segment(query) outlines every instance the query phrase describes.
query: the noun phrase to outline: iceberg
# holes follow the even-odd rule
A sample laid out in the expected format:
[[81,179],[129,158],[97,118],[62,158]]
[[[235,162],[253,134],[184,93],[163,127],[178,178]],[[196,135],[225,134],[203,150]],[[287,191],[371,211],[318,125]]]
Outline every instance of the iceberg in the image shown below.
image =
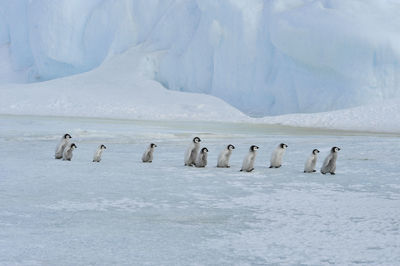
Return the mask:
[[151,66],[152,79],[170,90],[208,94],[218,97],[250,116],[260,116],[293,113],[307,113],[328,111],[381,102],[388,99],[399,98],[400,68],[400,21],[398,17],[400,4],[394,0],[376,1],[369,0],[339,1],[319,0],[315,1],[305,0],[288,1],[284,0],[265,1],[259,0],[244,1],[236,0],[216,1],[206,0],[152,0],[91,1],[65,0],[56,1],[46,0],[22,0],[14,1],[0,0],[0,84],[40,82],[81,73],[95,69],[109,59],[139,45],[148,53],[163,52],[156,63]]

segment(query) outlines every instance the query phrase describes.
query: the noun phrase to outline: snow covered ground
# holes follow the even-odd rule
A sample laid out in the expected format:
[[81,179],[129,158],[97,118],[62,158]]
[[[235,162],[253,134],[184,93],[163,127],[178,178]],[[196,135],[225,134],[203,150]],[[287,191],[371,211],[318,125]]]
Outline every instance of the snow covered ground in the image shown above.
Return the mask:
[[[2,116],[0,121],[0,265],[194,265],[210,264],[217,265],[261,265],[277,263],[290,264],[352,264],[395,265],[400,263],[400,182],[398,160],[400,156],[399,135],[344,132],[243,123],[151,121],[23,116]],[[341,147],[335,176],[302,173],[303,164],[313,147],[321,150],[318,168],[332,145]],[[183,167],[183,153],[190,139],[197,134],[209,150],[209,166],[204,169]],[[61,135],[69,131],[78,147],[71,163],[52,159],[55,147]],[[282,141],[289,145],[282,169],[267,169],[267,162],[273,148]],[[244,155],[251,143],[260,146],[254,173],[238,172]],[[229,142],[237,146],[231,158],[232,169],[215,169],[217,154]],[[141,164],[140,157],[149,141],[158,143],[153,164]],[[93,153],[101,142],[107,146],[101,163],[91,163]]]

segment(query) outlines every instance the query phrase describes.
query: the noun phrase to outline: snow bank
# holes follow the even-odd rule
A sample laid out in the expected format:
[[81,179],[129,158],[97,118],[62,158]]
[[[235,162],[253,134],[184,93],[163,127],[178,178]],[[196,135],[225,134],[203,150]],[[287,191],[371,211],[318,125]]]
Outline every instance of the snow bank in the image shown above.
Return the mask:
[[0,85],[0,114],[20,114],[66,116],[100,117],[115,118],[147,119],[151,120],[166,119],[236,121],[248,118],[239,111],[218,98],[203,94],[179,92],[167,90],[158,83],[150,78],[152,66],[159,55],[158,53],[146,54],[138,51],[141,47],[136,47],[121,55],[114,57],[98,68],[90,72],[63,78],[37,83],[4,85]]
[[352,108],[329,112],[308,114],[293,114],[271,117],[266,117],[256,121],[270,124],[275,124],[298,127],[324,128],[329,129],[351,130],[377,132],[400,133],[400,100],[396,99],[397,100],[389,100],[379,103]]
[[38,83],[0,85],[0,114],[19,114],[63,116],[98,117],[156,120],[187,120],[220,121],[258,123],[277,124],[290,126],[382,132],[400,132],[400,100],[396,99],[354,108],[322,113],[306,114],[296,114],[258,118],[250,118],[222,100],[210,95],[175,91],[165,89],[162,85],[154,80],[154,70],[165,52],[146,52],[146,48],[139,46],[130,49],[123,54],[115,56],[107,60],[99,67],[94,70],[81,74]]
[[287,1],[283,0],[264,1],[260,0],[243,1],[237,0],[222,1],[204,0],[128,0],[116,1],[96,0],[92,1],[50,0],[20,0],[16,1],[0,0],[0,83],[41,81],[83,72],[96,68],[108,58],[138,44],[144,45],[151,51],[165,50],[164,56],[153,66],[154,78],[169,89],[210,94],[222,99],[250,115],[258,116],[299,112],[320,112],[373,103],[400,96],[399,86],[400,82],[400,21],[399,16],[400,4],[393,0],[356,0],[352,1],[308,0]]

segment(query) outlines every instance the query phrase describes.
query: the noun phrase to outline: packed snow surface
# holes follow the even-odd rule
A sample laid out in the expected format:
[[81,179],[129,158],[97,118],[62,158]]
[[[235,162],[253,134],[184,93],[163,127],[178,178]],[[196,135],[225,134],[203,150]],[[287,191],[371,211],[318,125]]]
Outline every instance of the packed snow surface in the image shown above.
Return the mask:
[[[245,123],[149,121],[2,115],[0,122],[0,265],[232,265],[299,264],[310,265],[333,264],[347,265],[351,264],[396,265],[400,262],[400,183],[398,159],[400,155],[399,135],[358,133],[284,127]],[[304,162],[315,147],[321,151],[317,166],[317,170],[332,146],[340,146],[336,175],[303,174]],[[209,151],[209,165],[203,169],[183,167],[183,154],[193,136],[199,136]],[[71,162],[53,159],[54,150],[61,136],[68,131],[78,147]],[[242,160],[253,143],[260,146],[253,173],[239,173]],[[280,169],[268,169],[268,163],[271,152],[281,141],[289,145]],[[230,169],[215,168],[219,152],[230,143],[236,147],[232,155]],[[157,144],[153,163],[145,164],[140,161],[142,153],[151,141]],[[105,144],[107,148],[100,163],[92,163],[92,156],[99,144]]]
[[327,111],[373,103],[400,96],[400,33],[400,3],[396,0],[270,0],[227,0],[223,1],[207,0],[130,0],[112,1],[104,0],[82,1],[60,0],[22,0],[16,1],[0,0],[0,84],[42,81],[84,72],[96,68],[109,58],[137,45],[145,46],[148,52],[165,51],[151,68],[154,75],[152,79],[173,90],[196,92],[217,96],[247,114],[259,116],[301,112],[305,113]]

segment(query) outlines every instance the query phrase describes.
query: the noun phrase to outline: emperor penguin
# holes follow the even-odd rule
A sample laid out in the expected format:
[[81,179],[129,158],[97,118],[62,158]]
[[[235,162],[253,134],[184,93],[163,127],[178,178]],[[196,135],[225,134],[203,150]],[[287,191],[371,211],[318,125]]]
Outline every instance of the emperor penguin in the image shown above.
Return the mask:
[[101,157],[103,152],[106,148],[106,146],[102,144],[98,147],[98,148],[94,154],[93,158],[93,162],[99,162],[101,161]]
[[314,149],[312,152],[312,153],[308,158],[305,164],[304,169],[304,173],[309,173],[316,172],[316,170],[315,170],[318,154],[320,151],[318,149]]
[[63,160],[66,160],[71,161],[73,155],[72,151],[76,148],[78,147],[73,143],[70,144],[68,144],[65,148],[63,152]]
[[195,137],[192,141],[187,149],[185,154],[184,161],[185,166],[193,166],[195,163],[195,161],[199,152],[200,147],[200,143],[201,141],[199,137]]
[[335,175],[336,166],[336,162],[338,154],[338,150],[339,152],[341,149],[337,147],[332,147],[329,155],[325,159],[321,168],[321,173],[323,174],[330,173],[331,175]]
[[145,162],[151,163],[153,159],[153,156],[154,148],[158,146],[157,145],[153,143],[151,143],[147,148],[143,154],[142,157],[142,162],[147,163]]
[[219,155],[217,165],[217,167],[224,168],[229,168],[229,160],[232,153],[232,151],[236,148],[231,144],[229,144]]
[[242,167],[240,171],[243,171],[250,172],[254,170],[254,164],[256,156],[256,152],[259,148],[258,146],[254,145],[252,145],[249,150],[249,152],[246,156],[243,161]]
[[270,163],[270,167],[268,168],[277,168],[281,167],[282,163],[282,159],[288,145],[282,143],[278,145],[278,146],[273,152],[271,156]]
[[64,134],[61,139],[59,143],[56,148],[55,153],[55,159],[62,159],[63,155],[63,152],[69,141],[69,139],[71,139],[72,138],[70,134]]
[[205,147],[203,147],[199,153],[196,159],[195,166],[198,167],[205,167],[207,164],[208,149]]

